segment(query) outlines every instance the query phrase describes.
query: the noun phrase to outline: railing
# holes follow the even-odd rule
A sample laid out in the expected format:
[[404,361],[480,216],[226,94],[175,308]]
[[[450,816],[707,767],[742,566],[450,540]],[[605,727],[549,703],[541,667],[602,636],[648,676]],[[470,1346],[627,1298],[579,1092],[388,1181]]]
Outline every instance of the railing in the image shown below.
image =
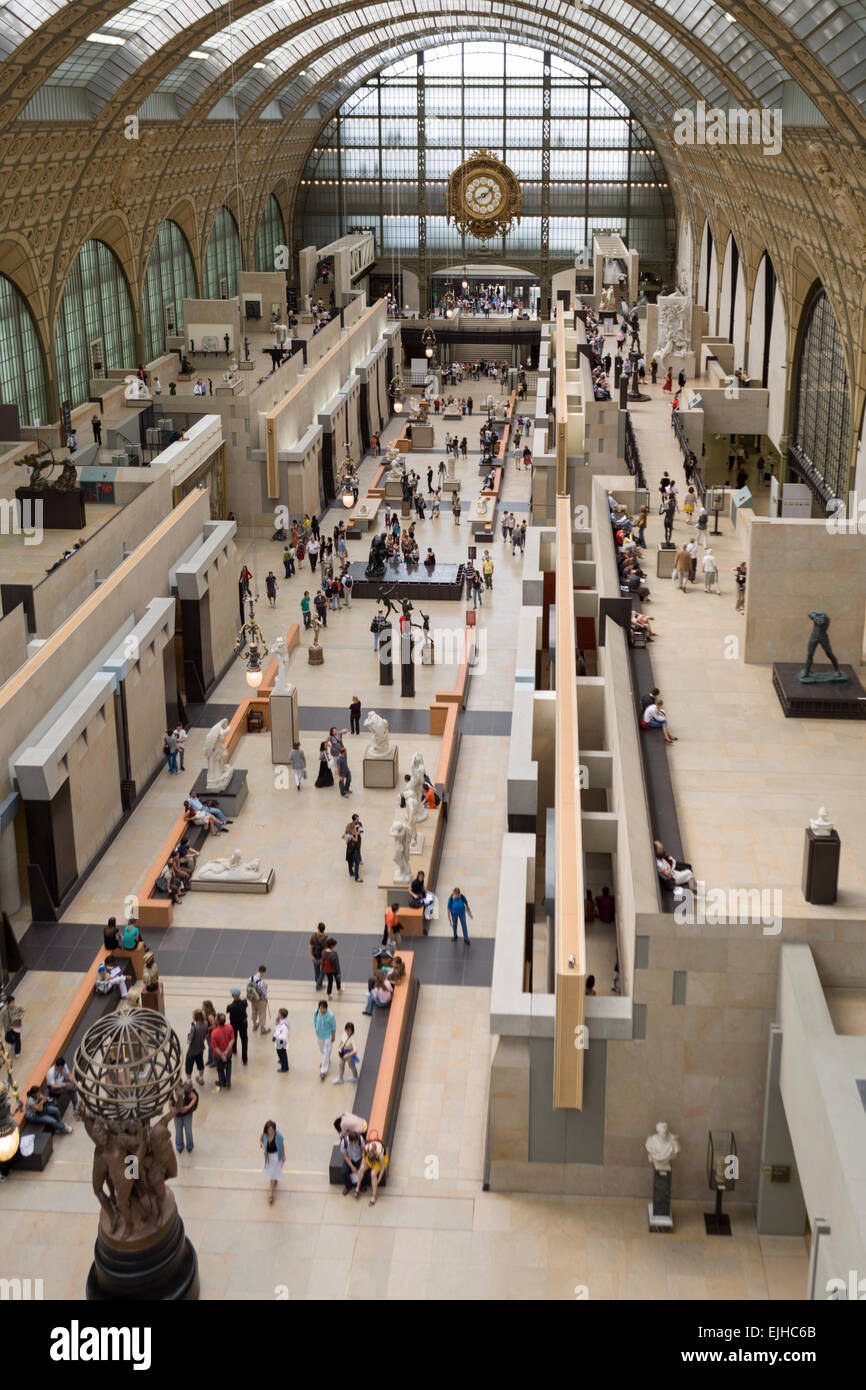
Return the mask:
[[[686,462],[692,452],[689,446],[678,411],[671,411],[672,428],[683,455],[684,462]],[[701,504],[705,506],[707,489],[699,468],[696,464],[690,482],[695,488]]]
[[833,490],[824,478],[798,446],[793,445],[788,447],[787,456],[787,463],[791,469],[811,491],[822,508],[826,510],[834,495]]
[[626,411],[625,422],[625,461],[628,471],[634,478],[637,485],[642,488],[646,488],[647,484],[640,454],[634,431],[631,415]]

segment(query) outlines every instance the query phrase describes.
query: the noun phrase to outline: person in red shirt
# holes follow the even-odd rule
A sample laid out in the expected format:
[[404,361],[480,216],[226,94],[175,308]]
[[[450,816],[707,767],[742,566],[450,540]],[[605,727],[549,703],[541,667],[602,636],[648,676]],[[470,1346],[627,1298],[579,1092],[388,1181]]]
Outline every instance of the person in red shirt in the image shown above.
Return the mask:
[[385,927],[381,944],[393,946],[399,949],[402,943],[401,932],[402,928],[399,919],[399,903],[393,903],[385,911]]
[[216,1090],[231,1089],[232,1057],[232,1051],[235,1035],[233,1027],[227,1022],[225,1013],[218,1013],[217,1018],[217,1025],[211,1033],[210,1042],[216,1063],[218,1076]]
[[602,894],[595,899],[599,920],[603,923],[613,923],[615,916],[615,902],[614,897],[610,895],[608,887],[604,886],[602,892]]

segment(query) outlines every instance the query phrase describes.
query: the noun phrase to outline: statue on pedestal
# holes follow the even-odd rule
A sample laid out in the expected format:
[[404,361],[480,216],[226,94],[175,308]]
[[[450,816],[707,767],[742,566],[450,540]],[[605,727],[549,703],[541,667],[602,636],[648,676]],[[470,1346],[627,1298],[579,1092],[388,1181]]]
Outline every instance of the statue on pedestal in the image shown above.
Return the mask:
[[393,879],[394,883],[409,883],[411,879],[410,860],[410,849],[412,834],[411,826],[405,821],[395,821],[392,825],[389,832],[394,839],[394,850],[393,854],[394,870]]
[[828,837],[832,832],[834,828],[833,824],[827,817],[826,809],[820,806],[817,819],[810,819],[810,827],[814,834],[823,837]]
[[229,721],[225,717],[211,728],[205,738],[203,749],[208,768],[206,786],[206,792],[221,792],[230,784],[233,769],[228,762],[228,754],[223,742],[230,729]]
[[657,296],[658,316],[657,340],[659,345],[653,355],[653,359],[662,366],[667,366],[667,359],[673,356],[686,356],[691,350],[691,302],[687,294],[679,288],[674,294]]
[[387,540],[384,532],[375,535],[372,540],[367,564],[364,572],[367,578],[379,577],[385,574],[387,554]]
[[614,287],[611,285],[605,288],[601,294],[598,307],[600,313],[614,313],[616,308]]
[[364,727],[370,731],[372,742],[366,748],[365,756],[372,758],[379,758],[390,756],[389,726],[387,720],[374,711],[370,711],[364,722]]
[[311,629],[313,633],[312,645],[308,649],[308,664],[324,664],[324,651],[319,645],[319,635],[322,625],[321,621],[318,617],[314,615],[311,621]]
[[[829,641],[828,632],[831,620],[825,612],[817,611],[808,614],[813,623],[813,629],[808,641],[806,665],[798,674],[797,680],[803,683],[846,683],[850,679],[840,668]],[[833,665],[833,672],[812,673],[814,655],[817,647],[822,647]]]
[[263,877],[260,859],[256,858],[245,863],[240,850],[236,850],[230,857],[213,859],[206,862],[199,867],[196,873],[196,878],[202,880],[217,880],[225,882],[260,881]]
[[651,1226],[658,1218],[663,1218],[664,1224],[672,1224],[671,1215],[671,1168],[672,1162],[680,1152],[680,1142],[677,1136],[671,1133],[666,1122],[659,1122],[656,1126],[655,1132],[646,1139],[645,1146],[648,1158],[654,1169],[653,1198],[650,1208],[650,1222]]
[[420,822],[427,818],[427,808],[425,798],[425,768],[422,754],[416,751],[412,757],[409,770],[409,792],[418,800],[419,808],[416,820]]
[[289,655],[284,637],[280,635],[274,641],[269,649],[269,654],[277,657],[278,665],[278,670],[273,689],[273,694],[286,694],[291,693],[291,687],[288,680],[288,669]]

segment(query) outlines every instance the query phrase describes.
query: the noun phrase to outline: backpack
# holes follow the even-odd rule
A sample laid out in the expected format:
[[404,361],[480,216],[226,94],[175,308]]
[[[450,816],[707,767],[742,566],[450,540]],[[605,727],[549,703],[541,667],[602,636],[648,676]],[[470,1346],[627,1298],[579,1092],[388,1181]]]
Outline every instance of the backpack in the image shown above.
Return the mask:
[[261,982],[256,980],[252,975],[247,982],[246,991],[246,997],[249,1003],[256,1003],[260,999],[264,997],[260,987]]

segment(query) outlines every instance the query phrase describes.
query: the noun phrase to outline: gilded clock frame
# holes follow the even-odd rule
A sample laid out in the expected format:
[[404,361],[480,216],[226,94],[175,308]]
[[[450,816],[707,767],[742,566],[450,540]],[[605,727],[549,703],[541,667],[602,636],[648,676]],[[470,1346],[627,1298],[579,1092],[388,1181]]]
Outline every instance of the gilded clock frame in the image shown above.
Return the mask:
[[[509,167],[486,149],[478,149],[453,171],[448,181],[446,192],[446,219],[454,222],[461,234],[468,232],[482,242],[508,232],[512,226],[520,222],[522,201],[520,186],[516,176]],[[495,212],[487,216],[481,216],[469,207],[466,200],[466,189],[471,179],[483,173],[494,179],[502,191],[502,200]]]

